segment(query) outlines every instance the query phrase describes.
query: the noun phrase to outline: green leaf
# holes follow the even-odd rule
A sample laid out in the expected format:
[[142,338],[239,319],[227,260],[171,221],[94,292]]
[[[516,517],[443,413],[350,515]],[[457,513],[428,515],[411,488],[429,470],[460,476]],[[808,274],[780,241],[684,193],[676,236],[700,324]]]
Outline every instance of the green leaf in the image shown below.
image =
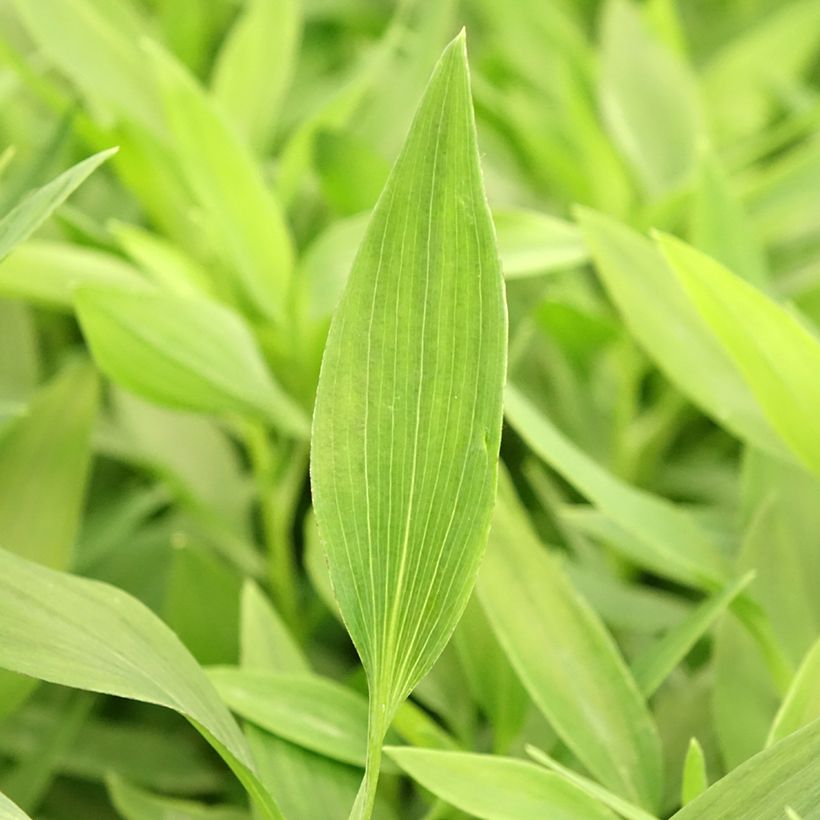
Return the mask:
[[659,235],[658,243],[666,258],[702,318],[710,328],[751,390],[769,422],[804,464],[816,473],[820,473],[820,442],[815,434],[815,423],[820,407],[820,381],[815,377],[820,370],[820,342],[797,316],[712,259],[671,236]]
[[723,820],[727,818],[780,817],[787,806],[809,818],[815,814],[820,800],[820,719],[815,722],[756,755],[714,784],[700,796],[673,816],[673,820]]
[[304,414],[273,380],[246,325],[239,316],[228,308],[206,299],[185,298],[157,291],[131,291],[88,286],[76,289],[75,303],[84,333],[99,366],[113,380],[149,400],[174,408],[209,413],[232,413],[251,414],[265,418],[285,432],[298,437],[306,437],[307,423]]
[[773,723],[767,741],[767,745],[777,742],[811,722],[820,719],[820,640],[817,640],[806,654],[796,674]]
[[660,746],[656,730],[636,684],[611,637],[592,609],[572,586],[555,557],[542,548],[531,529],[507,479],[501,485],[492,525],[489,549],[479,578],[478,593],[491,625],[531,698],[566,744],[595,777],[615,792],[648,808],[656,805],[660,798]]
[[577,787],[592,798],[599,801],[627,820],[658,820],[654,816],[606,789],[594,781],[562,765],[538,748],[528,744],[525,751],[535,760],[550,769],[567,782]]
[[90,285],[129,287],[135,289],[148,285],[139,271],[113,254],[64,242],[31,240],[22,246],[0,264],[0,294],[11,298],[20,299],[53,308],[72,311],[74,290],[77,286]]
[[740,578],[728,584],[721,590],[708,598],[697,607],[680,623],[665,632],[662,638],[636,658],[631,664],[631,670],[640,689],[646,697],[650,697],[677,666],[695,644],[708,630],[733,601],[751,582],[755,576],[755,572],[748,572]]
[[[100,782],[107,774],[116,773],[137,784],[163,792],[182,794],[210,794],[224,787],[223,771],[208,749],[193,734],[183,733],[169,735],[164,726],[92,716],[81,727],[70,748],[62,753],[56,763],[58,774],[83,781]],[[5,757],[16,758],[36,756],[42,747],[43,739],[53,734],[63,719],[61,704],[41,705],[36,700],[4,721],[0,741],[0,749]]]
[[144,60],[137,45],[139,39],[147,33],[147,26],[126,3],[118,2],[99,3],[94,0],[40,0],[34,4],[27,0],[16,0],[13,4],[27,31],[50,63],[56,66],[82,93],[92,111],[103,121],[110,120],[112,112],[120,119],[128,119],[156,133],[162,132],[161,110],[155,89],[146,79]]
[[630,558],[665,577],[708,589],[724,581],[727,571],[723,558],[694,520],[669,502],[623,483],[601,467],[563,435],[514,385],[509,384],[505,394],[505,411],[507,419],[533,450],[593,502],[608,518],[629,535],[634,542]]
[[32,191],[11,211],[0,220],[0,260],[7,256],[18,244],[28,238],[85,180],[95,169],[118,150],[114,148],[98,153],[82,161],[42,187]]
[[310,667],[301,649],[288,631],[283,621],[270,602],[253,581],[246,580],[242,589],[240,608],[240,654],[242,667],[249,669],[266,669],[283,673],[310,673]]
[[367,704],[363,697],[333,680],[310,674],[283,674],[261,670],[230,667],[211,667],[208,671],[209,677],[225,703],[238,715],[281,737],[306,748],[339,761],[359,766],[364,766],[366,753]]
[[293,263],[293,249],[288,227],[278,202],[267,185],[248,147],[234,130],[221,109],[180,63],[153,43],[145,42],[145,55],[160,87],[165,113],[172,136],[174,155],[180,162],[180,169],[206,216],[208,230],[214,233],[226,256],[223,261],[232,266],[236,276],[236,285],[251,308],[263,317],[283,322],[286,318]]
[[133,785],[117,775],[110,775],[107,779],[107,789],[113,805],[123,820],[249,820],[250,814],[236,807],[210,805],[155,795]]
[[480,706],[491,724],[493,733],[493,750],[497,753],[506,752],[521,731],[530,705],[529,699],[490,626],[476,595],[473,594],[453,637],[453,642],[473,696]]
[[634,168],[648,194],[656,196],[683,182],[693,166],[701,128],[696,87],[676,54],[654,39],[641,18],[640,13],[630,0],[609,0],[605,6],[602,25],[602,61],[599,84],[602,109],[609,130],[624,156]]
[[[359,768],[341,763],[269,732],[255,723],[246,723],[245,731],[263,782],[268,785],[288,820],[313,820],[318,817],[334,820],[344,820],[355,798],[361,776]],[[290,675],[307,675],[311,673],[309,663],[275,610],[256,585],[248,581],[243,589],[241,604],[241,661],[243,669]],[[362,722],[361,732],[366,731]]]
[[737,373],[731,361],[705,324],[657,250],[650,241],[615,220],[587,209],[578,208],[576,215],[602,281],[631,333],[646,353],[684,394],[719,423],[736,435],[775,455],[784,455],[787,451],[760,409],[745,382]]
[[0,792],[0,820],[31,820],[28,815],[4,795]]
[[207,271],[181,249],[153,232],[129,223],[112,220],[107,223],[108,230],[118,242],[124,251],[151,279],[158,287],[185,296],[200,295],[215,296],[214,288]]
[[291,78],[301,33],[301,3],[296,0],[248,0],[230,31],[218,55],[213,71],[213,89],[216,99],[252,147],[260,153],[264,153],[274,134],[280,107]]
[[702,747],[695,737],[691,737],[684,764],[681,791],[681,803],[685,806],[701,795],[708,787],[708,782],[705,759]]
[[67,367],[48,385],[36,394],[24,415],[5,426],[0,441],[0,545],[20,556],[54,568],[65,569],[69,566],[82,512],[91,457],[90,440],[97,408],[98,384],[93,368],[87,363],[76,363]]
[[505,757],[468,753],[394,747],[388,747],[385,751],[398,765],[421,785],[441,799],[472,816],[486,820],[542,820],[547,817],[551,820],[614,820],[615,816],[608,809],[556,775],[528,762]]
[[375,790],[380,741],[398,706],[438,658],[466,605],[482,554],[493,500],[500,433],[506,338],[504,297],[491,220],[481,184],[464,40],[462,35],[445,50],[423,98],[406,143],[375,210],[329,334],[316,399],[312,447],[312,474],[314,505],[341,611],[367,673],[371,700],[371,764],[359,816],[366,816]]
[[493,211],[493,218],[497,233],[498,249],[504,275],[508,279],[521,278],[583,265],[588,259],[588,254],[577,228],[569,222],[535,211],[506,209]]
[[731,189],[729,178],[714,155],[705,152],[701,160],[692,211],[692,244],[719,261],[748,281],[760,287],[765,287],[769,279],[765,258],[758,239],[740,202]]
[[0,550],[0,667],[54,683],[160,705],[177,711],[189,720],[224,759],[270,819],[282,817],[274,801],[258,781],[250,753],[240,731],[199,666],[166,625],[136,599],[106,584],[49,570]]

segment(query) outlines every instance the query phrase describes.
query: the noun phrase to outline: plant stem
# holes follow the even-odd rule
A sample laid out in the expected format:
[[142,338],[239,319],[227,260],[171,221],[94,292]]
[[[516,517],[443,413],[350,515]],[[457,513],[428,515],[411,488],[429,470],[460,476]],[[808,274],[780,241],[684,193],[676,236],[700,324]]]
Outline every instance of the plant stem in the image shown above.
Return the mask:
[[293,627],[297,621],[297,589],[294,547],[291,532],[294,520],[295,509],[304,469],[305,455],[295,445],[291,448],[283,448],[277,453],[272,446],[267,433],[263,427],[254,423],[247,423],[244,428],[246,444],[257,488],[263,535],[269,557],[271,589],[277,606],[286,622]]
[[384,703],[381,698],[376,698],[371,695],[371,702],[370,715],[368,723],[368,742],[366,760],[365,774],[350,815],[349,820],[370,820],[374,808],[382,756],[382,746],[386,731],[386,716]]

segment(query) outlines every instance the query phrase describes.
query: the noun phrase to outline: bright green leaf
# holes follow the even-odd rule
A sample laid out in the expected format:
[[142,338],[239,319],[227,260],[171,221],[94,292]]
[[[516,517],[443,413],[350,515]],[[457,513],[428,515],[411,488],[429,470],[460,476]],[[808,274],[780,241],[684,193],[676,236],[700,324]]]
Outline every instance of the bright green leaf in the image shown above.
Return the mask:
[[712,259],[671,236],[659,235],[658,241],[660,248],[701,316],[710,328],[751,390],[772,426],[800,459],[816,473],[820,473],[820,442],[815,434],[815,424],[820,407],[820,381],[815,377],[820,370],[820,342],[798,317]]
[[138,270],[113,254],[64,242],[31,240],[15,250],[13,254],[0,264],[0,294],[11,298],[20,299],[53,308],[68,310],[73,309],[73,293],[76,286],[93,285],[127,287],[135,289],[148,285]]
[[728,584],[720,591],[709,597],[697,607],[681,622],[665,632],[659,640],[635,659],[631,664],[631,670],[640,689],[646,697],[651,696],[697,642],[701,638],[733,601],[753,580],[755,573],[749,572],[739,579]]
[[251,308],[265,317],[283,321],[286,315],[293,264],[293,247],[283,213],[247,146],[238,135],[216,103],[186,70],[168,54],[152,43],[146,43],[145,55],[160,87],[166,115],[173,138],[175,153],[181,164],[181,170],[208,219],[208,228],[218,236],[227,257],[224,261],[233,266],[237,277],[237,285]]
[[673,816],[673,820],[726,820],[730,818],[758,819],[781,817],[787,806],[808,818],[815,816],[820,802],[820,719],[758,754],[715,783],[704,793]]
[[123,386],[152,401],[174,408],[210,413],[238,413],[262,416],[287,433],[300,437],[306,434],[307,423],[304,414],[273,380],[264,363],[247,325],[230,309],[206,299],[190,299],[156,291],[146,292],[83,286],[76,291],[75,302],[82,327],[97,363],[108,376]]
[[91,457],[90,440],[97,408],[98,384],[93,368],[88,364],[74,364],[69,366],[35,396],[25,414],[7,425],[0,438],[0,543],[4,548],[30,560],[59,569],[68,568],[82,512]]
[[493,497],[500,429],[506,329],[503,290],[490,216],[482,188],[470,96],[464,39],[461,35],[445,52],[432,77],[404,147],[374,213],[328,337],[316,399],[312,453],[314,504],[340,609],[367,672],[371,699],[371,764],[359,816],[366,816],[375,791],[380,741],[397,708],[441,653],[467,603],[483,550]]
[[157,704],[175,710],[190,720],[225,760],[270,818],[282,817],[274,802],[258,781],[250,753],[240,731],[199,666],[166,625],[137,600],[107,584],[52,571],[0,550],[0,667],[54,683]]
[[685,806],[697,798],[708,788],[708,782],[705,759],[702,747],[696,738],[692,737],[689,745],[684,763],[681,791],[681,803]]
[[274,132],[283,96],[290,82],[301,32],[301,2],[297,0],[247,0],[218,55],[214,68],[213,89],[216,99],[253,148],[262,154],[269,145]]
[[15,246],[30,236],[71,194],[100,165],[116,152],[115,148],[100,152],[82,161],[42,187],[31,192],[11,211],[0,220],[0,260],[7,256]]
[[386,753],[421,785],[443,800],[475,817],[487,820],[560,820],[614,820],[615,816],[608,809],[556,775],[528,762],[505,757],[468,753],[389,747]]
[[688,584],[709,588],[723,580],[726,573],[723,558],[694,520],[669,502],[623,483],[602,468],[568,439],[513,385],[508,385],[505,395],[505,412],[508,420],[534,451],[599,507],[602,512],[634,540],[633,559],[660,574]]
[[609,130],[624,156],[635,169],[649,195],[658,195],[683,182],[694,165],[700,132],[697,93],[691,78],[676,54],[654,39],[631,0],[609,0],[604,7],[602,27],[602,61],[599,84],[602,109]]
[[281,737],[306,748],[340,761],[359,766],[364,766],[366,751],[367,702],[362,696],[332,680],[309,674],[284,674],[258,670],[229,667],[213,667],[208,670],[209,677],[224,701],[236,714]]
[[768,737],[767,744],[775,743],[813,721],[820,719],[820,639],[813,644],[804,658],[785,697],[772,726]]
[[494,515],[487,555],[479,578],[478,593],[490,623],[529,694],[562,739],[587,768],[610,789],[648,808],[656,805],[660,798],[660,746],[656,730],[638,689],[615,644],[602,623],[565,576],[555,556],[549,554],[536,539],[508,481],[504,481],[501,488]]
[[624,319],[629,330],[647,354],[682,392],[719,423],[736,434],[774,455],[784,455],[786,449],[767,421],[742,378],[738,375],[729,358],[691,304],[684,289],[678,284],[662,257],[648,240],[615,220],[587,209],[577,209],[576,214],[603,283]]

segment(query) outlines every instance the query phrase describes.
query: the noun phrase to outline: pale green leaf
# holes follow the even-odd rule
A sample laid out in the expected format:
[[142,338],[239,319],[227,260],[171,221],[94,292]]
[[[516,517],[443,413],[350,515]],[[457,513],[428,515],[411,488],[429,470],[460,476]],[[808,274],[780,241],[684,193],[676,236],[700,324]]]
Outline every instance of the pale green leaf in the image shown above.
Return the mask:
[[647,354],[685,395],[727,429],[770,453],[784,455],[786,449],[762,413],[748,387],[736,371],[728,357],[691,304],[687,295],[650,241],[615,220],[587,209],[578,209],[576,213],[599,275],[632,334]]
[[813,721],[820,719],[820,640],[817,640],[806,654],[796,674],[773,723],[766,744],[775,743]]
[[421,785],[443,800],[475,817],[487,820],[584,820],[614,820],[615,815],[602,805],[562,778],[531,763],[511,758],[470,753],[390,747],[385,752]]
[[630,0],[609,0],[604,8],[602,27],[602,59],[599,84],[602,109],[609,130],[624,156],[634,168],[644,187],[650,195],[658,195],[683,182],[693,166],[701,130],[696,87],[678,56],[652,37],[637,8]]
[[215,806],[156,795],[137,787],[117,775],[110,775],[107,779],[106,783],[111,802],[123,820],[249,820],[250,814],[236,807],[224,806]]
[[[313,499],[341,612],[367,672],[371,695],[372,753],[400,703],[435,662],[449,638],[469,598],[483,550],[493,498],[500,430],[506,335],[504,299],[491,219],[482,187],[471,102],[464,38],[460,35],[445,52],[432,77],[404,147],[373,215],[329,334],[316,398],[312,453]],[[368,798],[374,793],[378,761],[374,758]]]
[[505,278],[512,279],[580,266],[588,260],[588,254],[577,228],[569,222],[536,211],[519,209],[506,209],[493,211],[493,219],[497,233],[498,249]]
[[59,684],[157,704],[175,710],[190,720],[227,762],[270,819],[281,817],[274,801],[258,781],[250,754],[241,732],[198,665],[167,626],[140,602],[118,589],[102,583],[49,570],[0,550],[0,667]]
[[673,816],[673,820],[725,820],[736,817],[745,820],[764,820],[781,817],[787,806],[807,818],[816,817],[820,799],[820,719],[756,755],[715,783],[704,793]]
[[637,806],[611,792],[594,781],[562,765],[540,749],[531,745],[527,745],[526,750],[530,757],[550,769],[567,782],[577,787],[592,798],[609,807],[619,815],[627,820],[658,820],[654,816]]
[[624,483],[602,468],[568,439],[514,385],[508,385],[505,395],[505,411],[507,419],[535,452],[593,502],[610,519],[634,539],[633,559],[663,576],[708,589],[724,580],[727,572],[722,556],[693,519],[670,502]]
[[708,788],[708,782],[705,759],[703,750],[696,738],[692,737],[689,745],[684,763],[681,790],[681,802],[684,806],[696,799]]
[[226,667],[213,667],[208,670],[209,676],[224,701],[236,714],[281,737],[304,747],[342,762],[360,766],[364,766],[366,749],[367,703],[363,697],[333,680],[309,674],[280,674],[261,670]]
[[70,564],[72,550],[80,522],[91,458],[90,439],[98,402],[98,382],[90,363],[69,365],[49,384],[34,396],[25,414],[5,426],[0,441],[0,545],[22,557],[59,569],[66,569]]
[[181,295],[215,295],[213,283],[210,279],[206,270],[180,248],[172,244],[155,233],[135,225],[112,220],[107,225],[108,229],[119,243],[125,252],[150,278],[159,287]]
[[104,121],[115,118],[131,120],[156,134],[162,131],[161,107],[154,87],[146,78],[144,59],[137,45],[139,38],[147,33],[147,28],[128,3],[90,0],[15,0],[14,5],[26,29],[49,61],[77,86],[96,115]]
[[646,697],[651,696],[668,676],[673,671],[699,639],[706,633],[737,596],[749,585],[755,576],[755,572],[749,572],[708,598],[699,605],[678,624],[667,630],[659,640],[632,661],[631,670],[640,689]]
[[31,820],[28,815],[24,812],[15,804],[0,792],[0,820]]
[[692,210],[691,240],[693,245],[716,259],[745,279],[760,287],[765,286],[769,279],[765,257],[758,238],[742,205],[732,189],[727,175],[714,155],[705,153],[701,159]]
[[115,255],[106,252],[69,243],[45,240],[31,240],[20,247],[0,264],[0,294],[11,298],[20,299],[53,308],[68,310],[73,309],[73,294],[75,287],[85,285],[117,286],[137,289],[148,285],[139,271]]
[[237,413],[261,416],[292,436],[305,437],[307,426],[305,415],[274,381],[266,367],[249,329],[239,316],[228,308],[204,298],[186,298],[158,291],[135,291],[87,286],[76,289],[75,301],[81,325],[98,365],[113,380],[149,400],[174,408],[210,413]]
[[641,695],[613,639],[564,574],[556,557],[543,548],[533,533],[507,479],[501,485],[490,537],[490,543],[477,588],[487,617],[531,698],[566,744],[593,775],[612,790],[648,808],[657,804],[660,798],[660,746],[657,733]]
[[212,82],[215,97],[225,111],[253,148],[262,153],[267,149],[274,133],[283,96],[289,84],[301,34],[301,0],[247,0],[239,17],[233,25],[217,57]]
[[116,152],[115,148],[100,152],[82,161],[42,187],[30,192],[17,206],[0,220],[0,260],[7,256],[15,246],[30,236],[71,194],[100,165]]
[[798,317],[712,259],[671,236],[660,235],[657,243],[701,316],[710,328],[749,387],[770,423],[801,461],[816,473],[820,473],[820,442],[815,433],[817,415],[820,410],[820,382],[816,377],[820,369],[820,343]]
[[453,636],[453,643],[469,684],[471,693],[487,716],[493,730],[493,752],[506,753],[522,729],[531,702],[493,632],[476,595],[473,595]]
[[217,236],[226,256],[223,261],[233,266],[237,286],[251,308],[265,317],[282,321],[286,317],[293,262],[292,243],[283,213],[273,193],[266,185],[261,170],[248,148],[215,102],[181,64],[153,43],[146,42],[145,56],[159,84],[175,152],[183,174],[207,218],[209,230]]

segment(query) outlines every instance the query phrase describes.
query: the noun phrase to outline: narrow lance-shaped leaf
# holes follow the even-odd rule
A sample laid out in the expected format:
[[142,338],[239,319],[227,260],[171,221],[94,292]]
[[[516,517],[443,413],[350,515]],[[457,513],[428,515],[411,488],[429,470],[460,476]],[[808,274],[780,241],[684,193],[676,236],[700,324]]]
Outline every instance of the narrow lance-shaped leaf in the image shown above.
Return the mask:
[[723,557],[694,519],[664,499],[628,485],[609,473],[575,445],[512,383],[505,392],[505,412],[508,420],[534,451],[599,507],[601,511],[631,537],[631,557],[638,563],[662,575],[684,583],[709,589],[724,580],[727,570]]
[[812,645],[803,660],[784,699],[780,709],[772,725],[767,744],[772,744],[820,717],[820,639]]
[[367,817],[372,806],[383,735],[398,706],[430,668],[448,640],[468,600],[483,551],[495,487],[506,340],[505,307],[492,223],[483,191],[471,104],[464,35],[446,48],[427,89],[405,145],[376,208],[330,330],[318,388],[313,430],[312,475],[316,514],[341,612],[367,672],[371,699],[369,768],[354,814]]
[[691,737],[684,763],[681,790],[681,805],[686,805],[694,800],[708,788],[708,780],[704,752],[696,738]]
[[97,378],[89,362],[70,365],[34,397],[25,414],[6,427],[0,442],[0,543],[14,553],[54,568],[67,569],[80,520],[90,459],[90,437],[96,411],[98,390]]
[[804,818],[816,817],[820,799],[820,720],[815,720],[812,724],[753,757],[707,789],[704,793],[673,816],[672,820],[725,820],[729,818],[742,818],[750,820],[765,820],[783,816],[787,806]]
[[113,380],[147,399],[169,407],[211,413],[231,413],[250,414],[266,418],[283,431],[300,438],[306,437],[308,424],[304,413],[273,379],[266,367],[250,330],[238,315],[220,304],[203,298],[186,298],[158,291],[139,291],[87,286],[76,289],[75,301],[81,325],[93,354],[101,369]]
[[236,276],[236,285],[243,294],[248,306],[263,317],[284,321],[293,265],[292,241],[279,202],[267,187],[260,167],[221,109],[179,62],[151,41],[144,43],[146,58],[159,86],[174,147],[182,172],[208,220],[208,227],[217,237]]
[[47,184],[31,192],[10,212],[0,220],[0,261],[17,245],[33,233],[98,166],[118,150],[114,148],[96,154],[77,164]]
[[557,775],[526,761],[501,756],[393,747],[387,750],[388,755],[421,785],[446,802],[476,817],[492,820],[615,820],[615,815],[606,807]]
[[767,419],[800,460],[816,474],[820,474],[820,442],[816,434],[816,422],[820,406],[820,343],[798,317],[714,260],[674,237],[659,235],[658,244],[700,315],[715,335],[755,397]]
[[500,486],[487,555],[479,580],[478,592],[489,621],[531,698],[565,743],[592,774],[613,791],[645,807],[653,807],[660,798],[660,746],[657,731],[641,695],[614,642],[594,612],[573,587],[555,558],[538,543],[516,498],[508,478]]
[[54,683],[161,705],[181,713],[196,727],[225,760],[257,802],[267,818],[282,818],[277,805],[257,778],[251,756],[241,732],[198,665],[170,629],[140,602],[118,589],[102,583],[50,570],[0,550],[0,667]]

